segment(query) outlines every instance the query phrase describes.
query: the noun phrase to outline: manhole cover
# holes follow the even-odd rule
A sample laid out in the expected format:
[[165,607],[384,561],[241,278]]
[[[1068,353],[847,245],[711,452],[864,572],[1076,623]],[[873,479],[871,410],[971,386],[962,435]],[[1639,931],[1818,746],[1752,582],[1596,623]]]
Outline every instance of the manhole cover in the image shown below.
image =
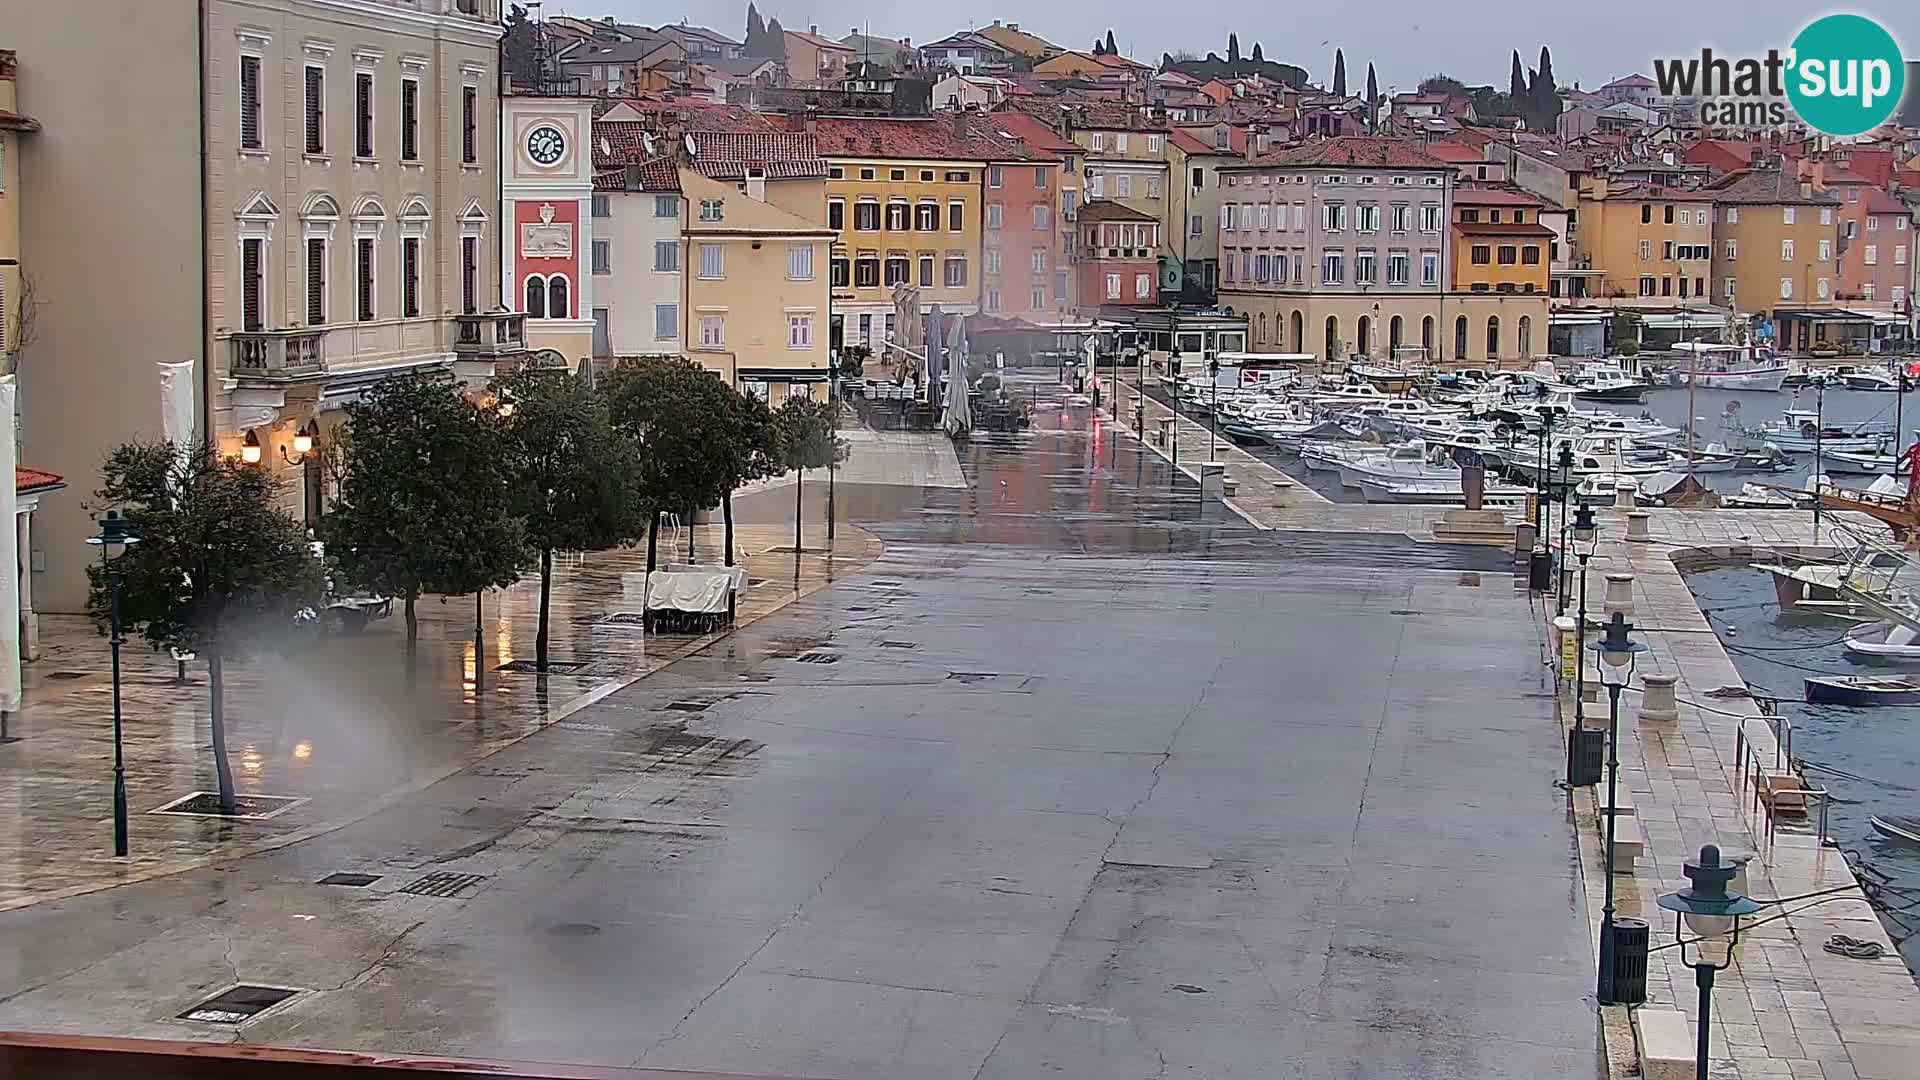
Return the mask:
[[367,886],[380,879],[381,875],[344,872],[335,872],[319,880],[316,884],[359,888]]
[[86,678],[93,673],[80,671],[55,671],[43,676],[49,681],[61,681],[74,680]]
[[646,618],[643,612],[615,612],[596,620],[596,625],[631,626],[644,626]]
[[409,894],[443,898],[457,898],[486,879],[485,875],[444,872],[434,872],[426,875],[401,888],[400,892]]
[[243,984],[232,988],[179,1014],[179,1018],[192,1021],[230,1025],[238,1025],[287,1000],[300,991],[293,989]]
[[919,644],[915,642],[884,640],[877,642],[878,648],[893,649],[902,649],[909,650],[918,648]]
[[838,654],[819,652],[807,652],[795,658],[797,662],[813,664],[830,664],[837,663],[840,658]]
[[[549,660],[546,674],[569,674],[577,672],[589,666],[588,662],[563,661]],[[497,666],[495,670],[505,672],[538,673],[535,659],[516,659]]]
[[223,812],[218,794],[213,792],[195,792],[155,809],[149,813],[163,815],[200,816],[252,820],[263,820],[271,818],[306,800],[300,797],[250,794],[234,796],[235,812],[230,815]]
[[664,706],[665,710],[696,713],[704,711],[710,707],[710,703],[683,700],[671,702]]

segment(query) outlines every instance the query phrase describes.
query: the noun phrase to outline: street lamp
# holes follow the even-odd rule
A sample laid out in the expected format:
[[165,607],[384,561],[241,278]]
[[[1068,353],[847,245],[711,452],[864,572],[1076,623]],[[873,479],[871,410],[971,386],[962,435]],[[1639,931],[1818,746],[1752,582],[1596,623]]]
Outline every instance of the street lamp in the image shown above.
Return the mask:
[[1814,466],[1811,484],[1813,493],[1813,517],[1814,539],[1818,541],[1823,503],[1822,454],[1824,431],[1824,392],[1827,376],[1824,372],[1814,378],[1813,383],[1816,390],[1816,429],[1814,439]]
[[1589,560],[1597,549],[1598,530],[1593,509],[1582,503],[1575,510],[1572,531],[1573,540],[1580,567],[1580,577],[1576,632],[1575,727],[1579,728],[1584,720],[1584,656],[1586,647],[1585,636],[1587,625],[1587,572]]
[[1602,809],[1606,819],[1605,875],[1604,898],[1599,944],[1598,999],[1601,1004],[1616,1004],[1613,992],[1615,843],[1617,822],[1616,803],[1618,768],[1618,724],[1620,695],[1631,679],[1637,653],[1645,651],[1647,647],[1630,639],[1631,627],[1622,612],[1615,611],[1607,627],[1606,636],[1591,646],[1600,660],[1599,675],[1608,692],[1610,705],[1608,736],[1608,780],[1606,801]]
[[1556,466],[1556,479],[1562,506],[1562,515],[1560,544],[1561,556],[1555,576],[1556,592],[1556,616],[1564,615],[1566,608],[1566,583],[1565,558],[1567,546],[1568,517],[1565,504],[1573,498],[1572,491],[1573,453],[1570,442],[1561,445]]
[[128,547],[140,541],[138,527],[131,524],[115,510],[107,510],[98,520],[100,532],[85,541],[101,549],[103,567],[109,579],[110,605],[110,647],[111,657],[114,764],[113,816],[115,857],[126,857],[129,853],[128,803],[124,772],[120,648],[124,641],[120,619],[120,605],[122,578],[115,565]]
[[289,455],[285,447],[280,448],[280,455],[287,464],[296,466],[304,464],[309,454],[313,452],[319,440],[319,430],[316,419],[309,421],[307,425],[297,429],[292,438],[293,454]]
[[1209,428],[1209,462],[1216,460],[1217,455],[1215,446],[1217,434],[1218,386],[1217,376],[1220,366],[1217,356],[1209,351],[1207,365],[1211,387],[1210,421]]
[[[1702,847],[1697,860],[1687,861],[1683,870],[1690,883],[1687,888],[1657,897],[1658,907],[1675,912],[1675,941],[1681,952],[1681,963],[1694,971],[1699,992],[1697,1033],[1696,1080],[1708,1079],[1709,1035],[1712,990],[1715,973],[1730,966],[1740,932],[1739,917],[1760,911],[1759,903],[1727,887],[1738,872],[1738,866],[1722,863],[1719,847],[1710,844]],[[1714,964],[1700,946],[1709,941],[1717,942],[1726,938],[1725,961]],[[1694,930],[1700,936],[1693,941],[1696,959],[1688,962],[1683,926]]]
[[262,459],[262,446],[255,431],[249,428],[242,441],[241,452],[241,457],[244,463],[251,465],[260,463]]

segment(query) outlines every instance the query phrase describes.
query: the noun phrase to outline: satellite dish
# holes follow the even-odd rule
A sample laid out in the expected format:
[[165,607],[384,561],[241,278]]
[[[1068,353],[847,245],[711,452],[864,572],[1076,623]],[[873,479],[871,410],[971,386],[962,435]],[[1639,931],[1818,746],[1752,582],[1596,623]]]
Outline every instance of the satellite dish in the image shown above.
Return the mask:
[[612,151],[610,142],[606,137],[602,136],[598,141],[598,145],[600,152],[603,157],[612,157]]
[[654,155],[655,151],[655,144],[653,136],[647,132],[642,132],[643,152],[650,157]]
[[686,152],[689,157],[697,156],[697,144],[690,133],[683,135],[683,144]]

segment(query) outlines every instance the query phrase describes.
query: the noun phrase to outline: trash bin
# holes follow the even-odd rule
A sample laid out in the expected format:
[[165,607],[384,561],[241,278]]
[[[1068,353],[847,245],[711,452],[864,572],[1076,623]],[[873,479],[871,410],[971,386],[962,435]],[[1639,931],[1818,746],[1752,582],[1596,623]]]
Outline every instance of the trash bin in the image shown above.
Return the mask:
[[1537,527],[1530,523],[1520,523],[1515,526],[1514,560],[1516,567],[1527,564],[1535,545],[1537,537]]
[[1613,923],[1612,979],[1612,1005],[1643,1005],[1647,999],[1647,981],[1650,945],[1649,925],[1643,920],[1615,916]]
[[1606,733],[1603,729],[1576,726],[1569,730],[1567,773],[1568,787],[1595,786],[1601,779],[1605,753]]
[[1553,556],[1550,551],[1537,550],[1531,553],[1529,577],[1530,588],[1534,591],[1544,593],[1552,591],[1553,585]]

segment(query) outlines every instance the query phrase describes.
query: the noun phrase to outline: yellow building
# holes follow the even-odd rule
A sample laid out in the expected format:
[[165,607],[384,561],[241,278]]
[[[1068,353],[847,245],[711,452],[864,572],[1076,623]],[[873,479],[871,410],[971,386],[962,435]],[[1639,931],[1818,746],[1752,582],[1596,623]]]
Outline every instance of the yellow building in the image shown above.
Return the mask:
[[686,353],[745,393],[777,401],[786,396],[812,393],[824,400],[828,378],[830,296],[828,262],[835,231],[824,226],[817,217],[824,186],[817,182],[776,185],[777,201],[769,201],[764,178],[750,178],[744,188],[708,178],[692,167],[678,170],[682,199],[686,304]]
[[[1776,168],[1752,168],[1729,173],[1701,193],[1713,200],[1716,230],[1712,262],[1713,294],[1717,302],[1743,315],[1771,314],[1781,347],[1803,352],[1840,337],[1840,326],[1854,316],[1837,308],[1835,297],[1839,275],[1837,256],[1839,199]],[[1870,317],[1858,316],[1859,320],[1871,325]]]
[[1452,228],[1455,251],[1453,290],[1473,293],[1548,294],[1555,233],[1539,221],[1540,202],[1524,194],[1498,189],[1462,188],[1456,192]]
[[1680,308],[1711,303],[1708,280],[1712,272],[1712,196],[1703,192],[1637,183],[1616,183],[1603,176],[1582,177],[1576,206],[1575,263],[1599,273],[1590,295],[1622,307],[1641,309]]
[[36,121],[19,113],[15,85],[16,60],[13,50],[0,50],[0,360],[7,360],[20,341],[20,313],[23,294],[20,235],[21,208],[19,139],[21,135],[38,130]]
[[1008,149],[986,131],[976,129],[969,114],[957,113],[937,119],[820,118],[812,124],[819,154],[829,161],[826,225],[837,235],[830,262],[837,341],[878,347],[894,330],[893,287],[903,282],[919,286],[922,311],[938,303],[945,312],[977,313],[980,304],[984,177],[990,161],[1007,157]]

